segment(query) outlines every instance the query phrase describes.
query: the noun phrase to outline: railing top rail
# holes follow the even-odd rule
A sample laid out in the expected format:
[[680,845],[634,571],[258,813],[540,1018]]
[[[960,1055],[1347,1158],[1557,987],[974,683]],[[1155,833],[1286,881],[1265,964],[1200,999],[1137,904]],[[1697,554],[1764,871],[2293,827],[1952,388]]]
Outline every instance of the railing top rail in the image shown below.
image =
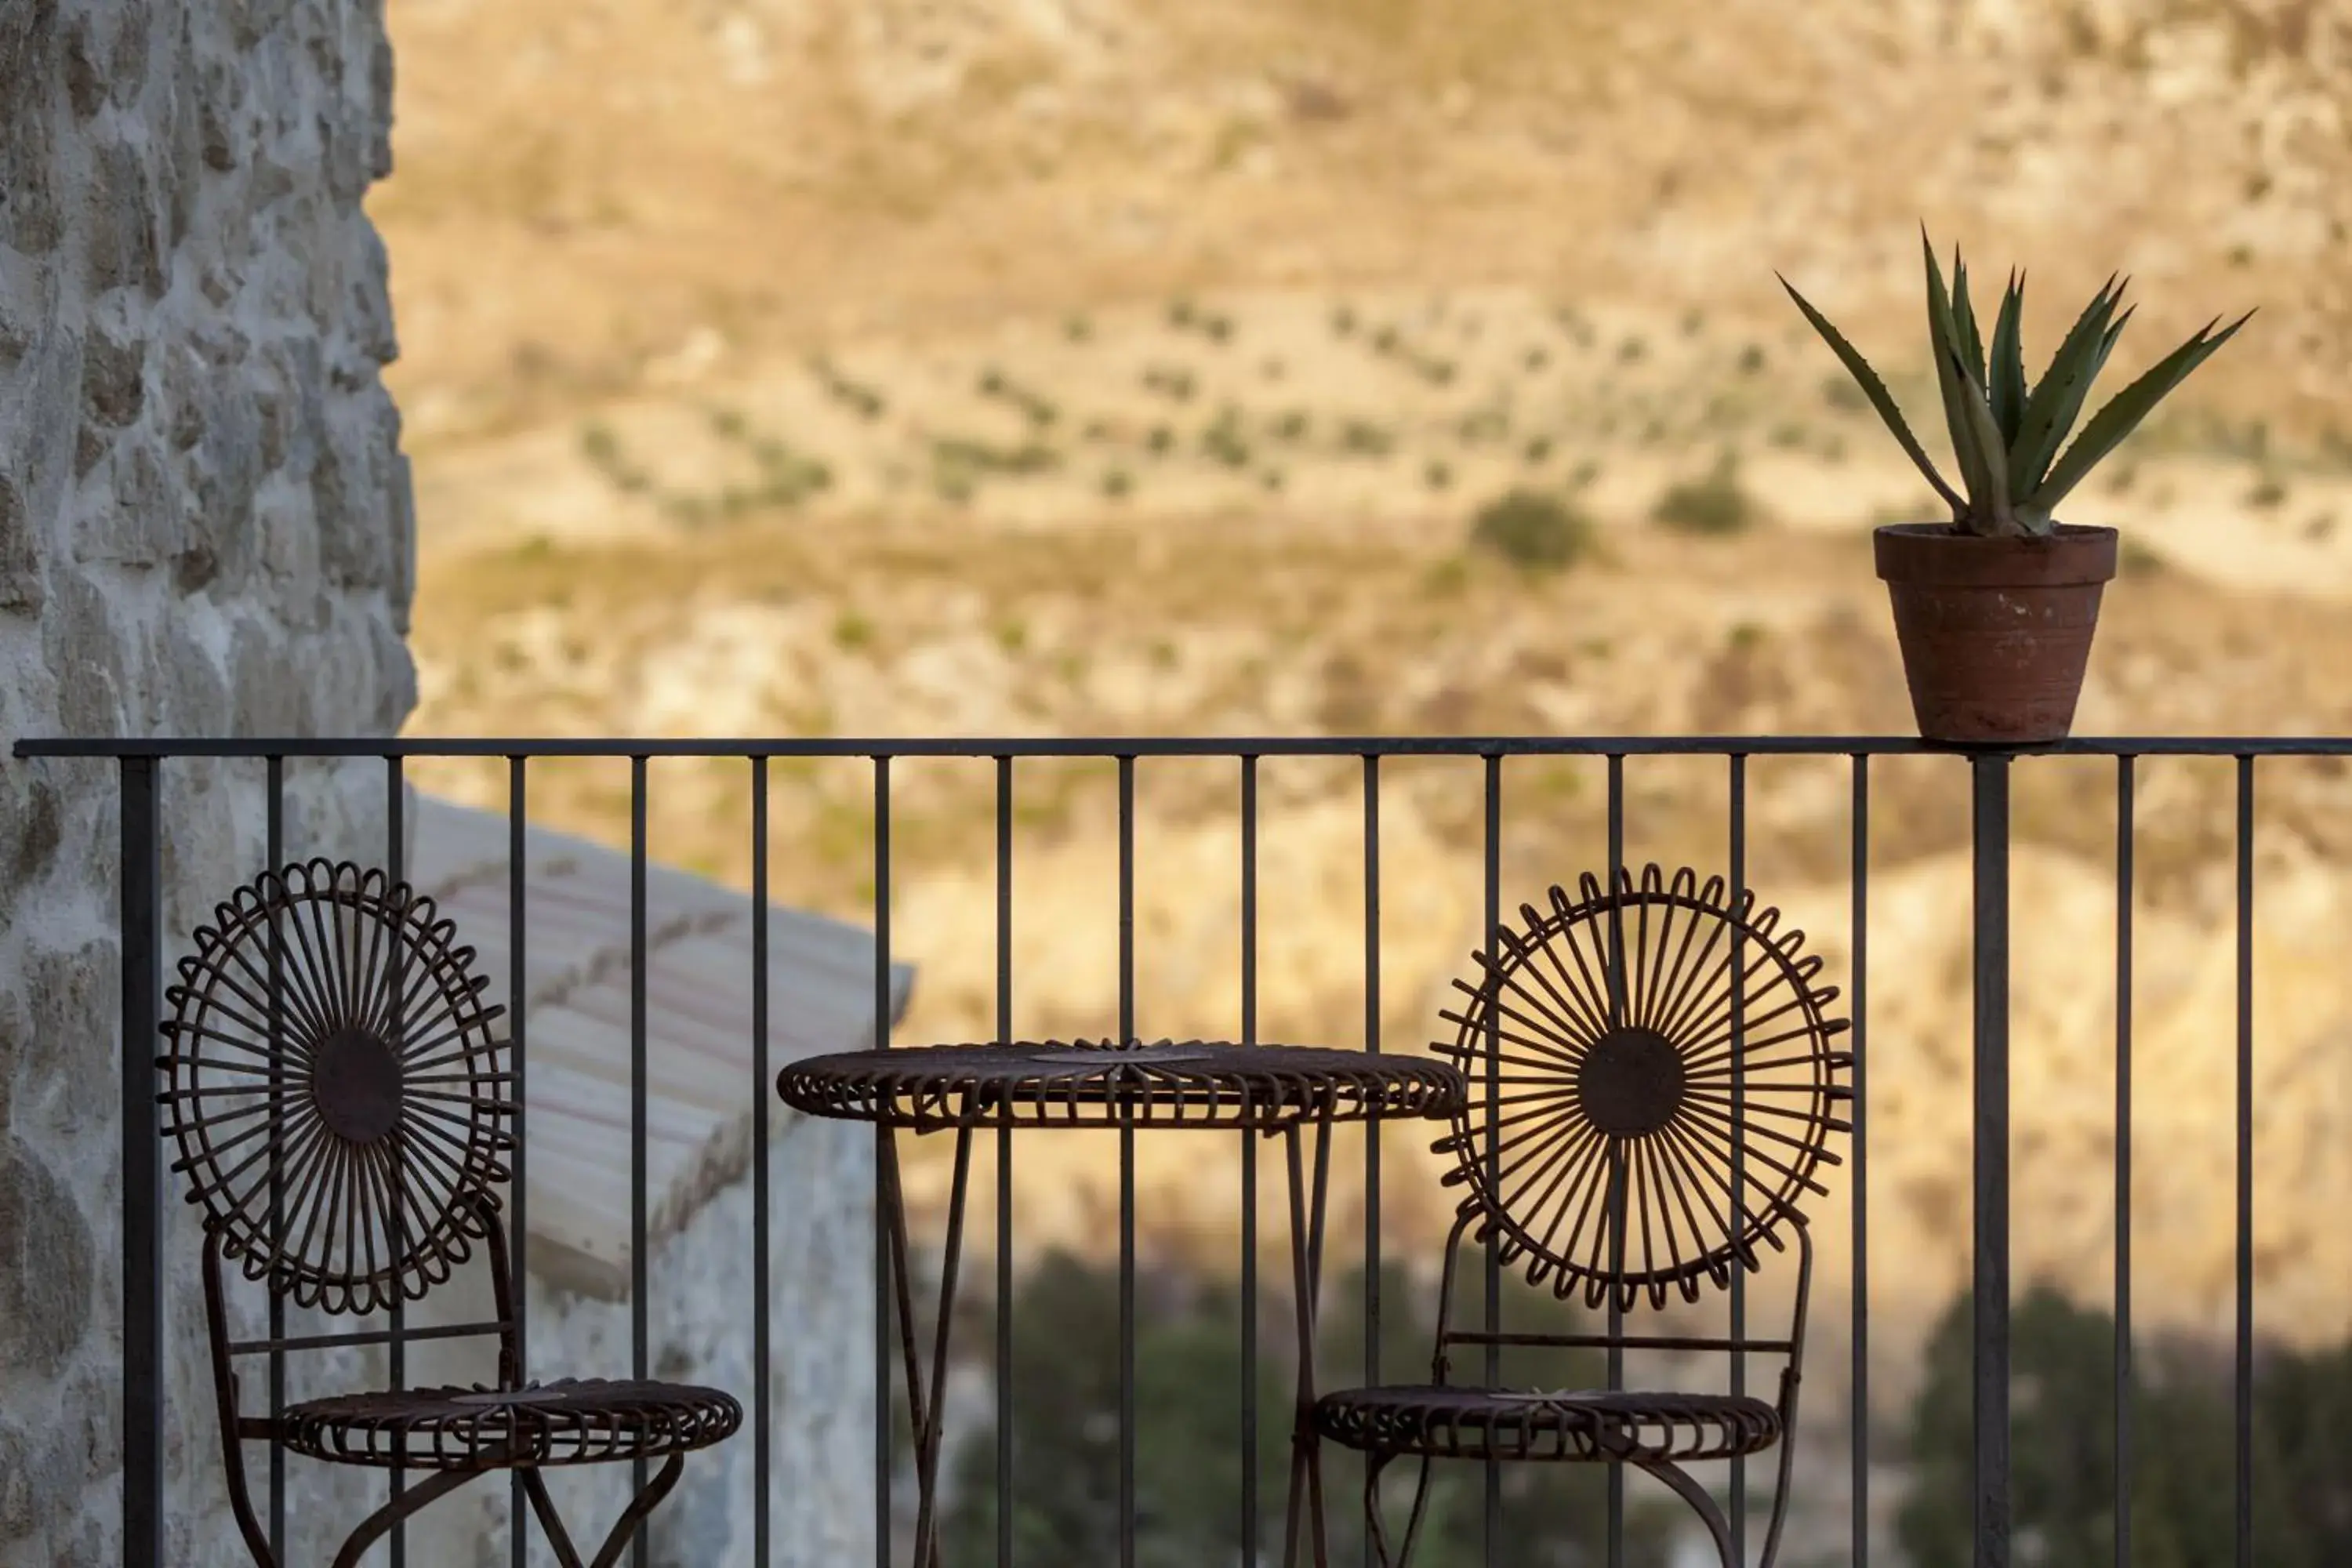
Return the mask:
[[12,748],[16,758],[530,758],[1310,757],[1402,757],[1733,755],[1857,756],[1902,754],[2216,757],[2352,755],[2352,736],[2154,736],[2079,737],[2048,745],[2011,748],[1957,747],[1894,736],[1703,735],[1685,736],[1222,736],[688,738],[356,737],[55,737],[21,739]]

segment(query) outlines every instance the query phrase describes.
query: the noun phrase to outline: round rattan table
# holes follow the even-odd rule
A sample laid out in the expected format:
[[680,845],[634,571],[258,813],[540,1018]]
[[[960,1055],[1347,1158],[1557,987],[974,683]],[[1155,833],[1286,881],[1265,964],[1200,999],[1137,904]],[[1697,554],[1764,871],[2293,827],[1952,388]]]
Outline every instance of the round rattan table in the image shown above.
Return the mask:
[[[1287,1158],[1294,1284],[1298,1302],[1298,1383],[1284,1562],[1296,1563],[1302,1510],[1317,1568],[1326,1563],[1313,1356],[1330,1129],[1337,1123],[1406,1119],[1450,1120],[1465,1104],[1468,1087],[1457,1068],[1432,1058],[1320,1047],[1202,1041],[1080,1040],[900,1047],[805,1058],[779,1072],[777,1089],[786,1105],[807,1115],[866,1122],[883,1129],[884,1219],[898,1279],[897,1311],[915,1445],[919,1500],[915,1563],[938,1568],[940,1552],[936,1482],[941,1436],[940,1410],[968,1187],[971,1143],[974,1131],[1046,1129],[1243,1131],[1284,1138]],[[907,1279],[908,1222],[896,1152],[896,1134],[953,1131],[956,1146],[934,1347],[928,1373],[921,1364]],[[1317,1134],[1311,1181],[1301,1134]]]

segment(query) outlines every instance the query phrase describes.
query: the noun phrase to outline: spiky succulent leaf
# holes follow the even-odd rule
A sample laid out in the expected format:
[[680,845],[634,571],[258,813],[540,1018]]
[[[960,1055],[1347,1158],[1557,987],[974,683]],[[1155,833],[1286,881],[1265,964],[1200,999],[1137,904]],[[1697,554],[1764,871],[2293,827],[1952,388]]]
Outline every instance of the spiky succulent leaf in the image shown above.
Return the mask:
[[2113,276],[2081,313],[2028,398],[2010,455],[2009,485],[2011,495],[2032,495],[2037,489],[2082,403],[2102,344],[2109,335],[2114,310],[2122,296],[2117,278]]
[[1960,384],[1964,437],[1969,447],[1963,466],[1971,473],[1983,475],[1985,488],[1969,497],[1972,519],[1979,531],[2002,535],[2026,531],[2011,512],[2006,479],[2005,451],[1988,396],[1978,377],[1955,352],[1949,372]]
[[1941,475],[1908,426],[1888,389],[1870,364],[1815,308],[1780,276],[1781,285],[1820,336],[1825,341],[1857,384],[1903,449],[1938,494],[1950,506],[1956,521],[1965,510],[1965,500]]
[[1931,246],[1925,246],[1931,353],[1948,428],[1966,494],[1965,506],[1955,520],[1970,531],[1983,533],[2000,530],[1990,503],[1990,478],[1969,434],[1969,417],[1967,407],[1968,384],[1953,309]]
[[2217,334],[2212,331],[2219,318],[2159,362],[2098,411],[2031,496],[2032,506],[2049,512],[2102,460],[2146,418],[2158,404],[2243,326],[2252,314],[2251,310]]
[[2002,438],[2004,469],[2017,436],[2027,397],[2021,335],[2022,276],[2012,270],[1999,308],[1988,365],[1988,385],[1990,407]]
[[1961,351],[1963,365],[1979,385],[1989,384],[1985,349],[1969,290],[1968,275],[1964,261],[1956,247],[1952,290],[1956,346]]

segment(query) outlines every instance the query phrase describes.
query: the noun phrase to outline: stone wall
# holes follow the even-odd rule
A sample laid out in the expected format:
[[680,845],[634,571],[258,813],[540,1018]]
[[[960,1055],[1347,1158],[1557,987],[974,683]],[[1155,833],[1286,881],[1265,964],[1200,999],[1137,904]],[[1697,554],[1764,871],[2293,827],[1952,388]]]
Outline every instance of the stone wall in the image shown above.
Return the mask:
[[[120,1456],[114,777],[110,765],[14,762],[4,748],[30,734],[392,732],[414,700],[404,635],[414,563],[407,473],[380,369],[394,353],[383,251],[360,203],[388,166],[391,63],[379,5],[364,0],[0,0],[0,1568],[115,1563]],[[163,771],[167,930],[184,931],[262,859],[260,765],[169,763]],[[174,1306],[169,1337],[172,1564],[229,1563],[193,1312]],[[383,768],[289,771],[288,849],[333,853],[383,840]],[[174,1217],[172,1299],[193,1301],[192,1225]],[[298,1535],[294,1562],[325,1560]]]

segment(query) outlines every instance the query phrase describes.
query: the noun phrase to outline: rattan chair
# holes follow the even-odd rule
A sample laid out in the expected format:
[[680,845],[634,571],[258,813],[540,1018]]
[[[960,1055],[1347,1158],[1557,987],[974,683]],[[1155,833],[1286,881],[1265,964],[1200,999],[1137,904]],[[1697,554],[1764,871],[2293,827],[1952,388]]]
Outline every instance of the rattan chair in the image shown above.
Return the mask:
[[[161,1100],[189,1201],[204,1209],[203,1287],[229,1499],[244,1539],[260,1568],[278,1568],[252,1504],[241,1446],[264,1441],[324,1462],[404,1470],[415,1479],[352,1531],[333,1563],[348,1568],[397,1523],[478,1475],[514,1470],[564,1568],[583,1564],[539,1475],[544,1468],[628,1460],[662,1461],[589,1563],[607,1568],[677,1480],[687,1453],[730,1437],[742,1422],[739,1403],[716,1389],[640,1381],[526,1381],[498,1189],[509,1179],[515,1111],[508,1042],[491,1028],[503,1009],[481,1002],[487,983],[433,903],[380,871],[316,860],[263,876],[218,908],[169,992]],[[245,1342],[229,1338],[226,1275],[231,1264],[285,1302],[338,1316],[374,1314],[421,1298],[472,1258],[478,1247],[489,1269],[495,1320],[432,1329],[433,1338],[495,1337],[498,1378],[490,1384],[354,1393],[294,1404],[277,1417],[244,1414],[236,1362],[258,1353],[384,1343],[378,1329]]]
[[[1329,1393],[1314,1412],[1318,1436],[1367,1454],[1366,1523],[1383,1564],[1407,1561],[1424,1521],[1433,1459],[1628,1464],[1669,1486],[1705,1522],[1727,1568],[1739,1568],[1731,1531],[1717,1503],[1685,1466],[1779,1450],[1779,1480],[1760,1563],[1773,1563],[1788,1500],[1812,1248],[1800,1199],[1822,1193],[1816,1168],[1832,1163],[1852,1056],[1832,1047],[1847,1024],[1824,1013],[1838,993],[1816,983],[1823,963],[1749,894],[1729,899],[1724,881],[1650,867],[1608,890],[1586,875],[1574,900],[1555,886],[1547,910],[1522,906],[1523,928],[1502,927],[1478,984],[1455,981],[1468,1004],[1442,1015],[1458,1032],[1432,1047],[1464,1069],[1471,1096],[1436,1150],[1456,1160],[1444,1183],[1465,1189],[1446,1247],[1431,1383]],[[1450,1314],[1464,1244],[1493,1244],[1502,1266],[1591,1310],[1664,1309],[1673,1294],[1690,1303],[1759,1268],[1761,1247],[1797,1254],[1787,1337],[1517,1333],[1456,1328]],[[1777,1399],[1676,1392],[1549,1390],[1462,1385],[1451,1377],[1456,1350],[1507,1346],[1752,1353],[1780,1364]],[[1409,1518],[1393,1555],[1381,1510],[1380,1477],[1400,1457],[1422,1461]]]

